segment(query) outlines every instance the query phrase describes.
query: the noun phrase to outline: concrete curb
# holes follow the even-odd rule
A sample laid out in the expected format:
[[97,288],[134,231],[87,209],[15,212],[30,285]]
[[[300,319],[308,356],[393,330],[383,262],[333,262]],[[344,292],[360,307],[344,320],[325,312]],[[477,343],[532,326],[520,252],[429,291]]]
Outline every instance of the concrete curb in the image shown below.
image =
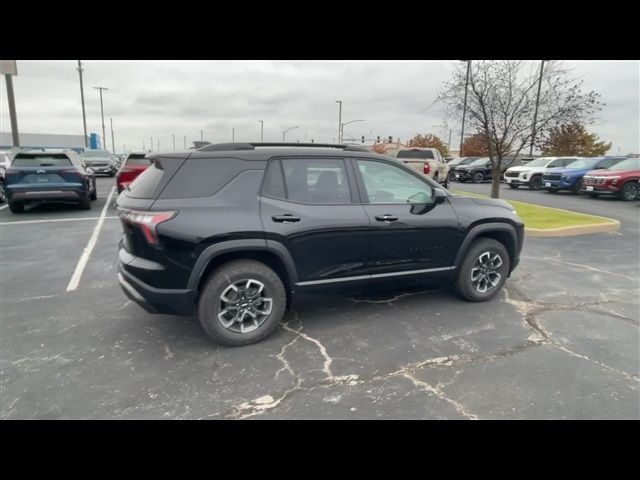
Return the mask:
[[579,235],[589,234],[601,232],[609,232],[618,231],[621,227],[619,220],[610,219],[606,223],[592,224],[546,229],[527,228],[525,225],[525,235],[532,237],[559,237]]

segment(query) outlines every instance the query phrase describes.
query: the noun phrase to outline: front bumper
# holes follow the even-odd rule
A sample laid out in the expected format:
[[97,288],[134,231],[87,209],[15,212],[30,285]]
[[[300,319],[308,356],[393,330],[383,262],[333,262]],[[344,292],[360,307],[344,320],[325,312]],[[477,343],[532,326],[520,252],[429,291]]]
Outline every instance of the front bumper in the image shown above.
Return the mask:
[[617,194],[616,195],[620,194],[620,190],[618,186],[606,185],[582,185],[580,189],[581,193],[587,194],[594,193]]
[[470,180],[474,179],[470,172],[466,171],[454,171],[453,173],[453,177],[452,179],[457,181],[466,180]]
[[518,177],[506,177],[505,175],[504,180],[507,184],[518,185],[529,185],[529,181],[527,180],[523,180],[522,178]]

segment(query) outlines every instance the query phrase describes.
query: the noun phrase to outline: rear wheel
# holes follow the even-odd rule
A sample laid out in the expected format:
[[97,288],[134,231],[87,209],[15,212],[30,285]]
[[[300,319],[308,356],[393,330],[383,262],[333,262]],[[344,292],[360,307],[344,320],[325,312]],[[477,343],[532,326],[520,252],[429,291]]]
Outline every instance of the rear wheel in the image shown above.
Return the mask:
[[9,201],[9,208],[11,212],[16,214],[18,213],[22,213],[24,210],[24,205],[19,203]]
[[517,189],[519,186],[520,185],[508,184],[511,189]]
[[79,203],[79,208],[83,210],[88,210],[91,208],[90,197],[90,193],[87,191],[81,199]]
[[638,198],[639,191],[638,184],[630,182],[624,185],[621,191],[621,198],[626,201],[630,201],[634,200]]
[[286,294],[284,286],[280,278],[271,268],[260,262],[252,260],[236,260],[223,265],[211,274],[202,291],[198,307],[199,319],[203,328],[210,338],[217,343],[228,346],[238,346],[257,342],[271,334],[278,325],[284,314],[286,303]]
[[97,189],[96,184],[94,179],[93,184],[93,189],[91,192],[90,196],[90,200],[95,201],[97,198]]
[[484,179],[484,176],[482,172],[478,172],[473,175],[473,179],[474,183],[482,183]]
[[469,249],[460,267],[454,286],[457,293],[468,301],[477,302],[488,300],[497,294],[504,284],[509,273],[510,265],[510,260],[506,246],[494,239],[484,237],[475,241]]
[[575,195],[577,195],[581,193],[580,188],[580,182],[578,181],[577,180],[571,189],[571,192]]
[[5,190],[4,181],[0,180],[0,203],[4,203],[6,200],[6,195]]

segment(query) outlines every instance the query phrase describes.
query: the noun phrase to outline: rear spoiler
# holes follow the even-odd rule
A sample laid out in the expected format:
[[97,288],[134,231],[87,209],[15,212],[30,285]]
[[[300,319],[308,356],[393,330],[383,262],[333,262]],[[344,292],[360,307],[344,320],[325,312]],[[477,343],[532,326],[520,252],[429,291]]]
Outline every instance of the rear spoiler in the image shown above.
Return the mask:
[[193,141],[194,146],[190,147],[188,148],[193,150],[198,149],[211,144],[211,142],[205,141]]

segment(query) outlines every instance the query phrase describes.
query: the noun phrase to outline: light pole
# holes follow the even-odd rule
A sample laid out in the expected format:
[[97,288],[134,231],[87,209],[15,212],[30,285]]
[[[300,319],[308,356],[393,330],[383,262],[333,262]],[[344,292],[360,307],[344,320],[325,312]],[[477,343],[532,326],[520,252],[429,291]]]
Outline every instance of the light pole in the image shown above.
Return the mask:
[[115,154],[115,149],[114,134],[112,117],[110,117],[110,123],[112,142],[112,153]]
[[185,152],[187,150],[186,143],[186,135],[184,135],[184,148]]
[[467,95],[469,79],[470,71],[471,60],[467,60],[466,82],[465,83],[465,92],[463,110],[461,133],[460,147],[459,156],[462,156],[462,152],[464,137],[464,130],[466,113],[467,99]]
[[541,85],[543,73],[544,65],[545,61],[543,59],[541,62],[539,79],[538,84],[537,96],[535,109],[534,114],[534,118],[532,128],[532,137],[529,155],[531,158],[533,149],[536,133],[536,126],[538,109],[541,89]]
[[150,137],[151,142],[150,145],[150,150],[153,150],[153,137]]
[[338,130],[338,134],[337,139],[338,137],[338,143],[342,143],[342,122],[341,118],[342,114],[342,101],[335,101],[335,103],[339,103],[339,115]]
[[106,146],[106,140],[105,125],[104,121],[103,100],[103,90],[109,90],[108,88],[100,86],[92,88],[96,89],[100,91],[100,101],[101,109],[102,125],[103,137],[104,146]]
[[203,139],[203,130],[199,130],[201,135],[200,134],[201,138],[201,142]]
[[340,132],[341,131],[340,139],[339,143],[342,143],[343,139],[344,131],[344,126],[352,123],[359,122],[364,122],[367,120],[361,119],[357,119],[359,120],[354,120],[341,124]]
[[291,127],[283,131],[283,138],[282,140],[284,144],[285,142],[285,136],[287,132],[294,129],[299,128],[299,126],[293,126],[295,127]]
[[235,128],[232,128],[232,143],[236,142],[235,141]]
[[83,85],[83,79],[82,74],[83,70],[82,65],[80,60],[78,60],[78,65],[77,69],[79,73],[81,96],[82,111],[85,142],[85,148],[88,148],[87,130],[86,123],[86,116],[84,96]]
[[173,149],[175,152],[175,134],[172,134],[172,139]]
[[263,132],[264,122],[261,120],[259,120],[260,125],[261,123],[260,137],[260,141],[263,142]]

